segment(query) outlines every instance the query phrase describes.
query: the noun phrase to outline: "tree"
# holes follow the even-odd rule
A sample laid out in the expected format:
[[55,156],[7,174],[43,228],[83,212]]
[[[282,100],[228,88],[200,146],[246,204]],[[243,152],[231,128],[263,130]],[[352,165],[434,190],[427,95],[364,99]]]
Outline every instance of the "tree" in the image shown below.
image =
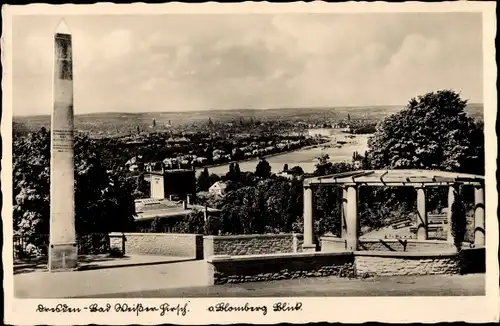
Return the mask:
[[136,177],[135,180],[135,188],[132,195],[136,199],[143,198],[147,197],[147,194],[149,194],[149,182],[146,182],[144,178],[144,174],[142,173]]
[[260,197],[258,191],[255,187],[244,187],[231,192],[226,195],[223,200],[221,216],[223,223],[223,232],[233,234],[241,234],[262,233],[264,229],[262,221],[263,216],[260,203]]
[[[131,227],[135,210],[133,194],[134,183],[121,175],[106,170],[102,164],[95,142],[90,141],[87,137],[77,136],[74,143],[75,155],[75,206],[76,232],[80,234],[99,232],[106,233],[113,231],[126,231]],[[27,137],[14,139],[13,150],[13,158],[14,232],[30,237],[39,234],[45,234],[49,233],[50,213],[50,134],[43,128]]]
[[321,235],[330,232],[336,235],[340,235],[341,217],[341,210],[340,212],[341,204],[342,192],[340,187],[320,186],[315,189],[314,197],[315,199],[315,234]]
[[186,218],[183,218],[177,221],[171,228],[173,233],[182,233],[201,234],[205,234],[205,224],[203,212],[195,210],[189,214]]
[[197,191],[207,191],[212,184],[210,184],[210,178],[209,174],[208,169],[209,168],[205,167],[198,177],[197,182]]
[[225,177],[226,180],[229,181],[235,182],[239,182],[241,175],[241,173],[240,168],[238,163],[230,163],[229,168],[229,170]]
[[479,174],[484,174],[484,137],[482,126],[464,112],[467,104],[467,100],[462,100],[456,92],[448,90],[433,92],[411,99],[405,109],[385,119],[378,127],[374,135],[368,142],[369,149],[368,154],[371,167],[377,169],[385,168],[396,169],[432,169]]
[[452,220],[451,230],[453,237],[453,241],[456,248],[459,253],[462,249],[462,245],[465,236],[467,223],[466,212],[466,208],[463,201],[463,197],[462,192],[460,188],[455,189],[455,199],[452,205],[451,210],[452,216],[451,220]]
[[265,216],[265,231],[273,233],[286,232],[291,232],[293,223],[298,217],[302,215],[302,202],[299,197],[302,195],[302,186],[300,182],[293,182],[281,179],[275,180],[268,179],[259,183],[257,186],[258,192],[261,198],[263,215]]
[[329,174],[329,170],[331,170],[332,164],[329,160],[329,155],[327,154],[322,154],[318,159],[318,163],[316,164],[316,168],[314,174],[317,176],[321,176]]
[[304,174],[304,172],[302,168],[303,167],[297,166],[295,166],[290,169],[292,170],[290,170],[293,175],[299,176]]
[[234,170],[235,174],[239,176],[241,173],[241,172],[240,168],[239,163],[235,163],[234,168]]
[[261,178],[269,178],[271,174],[271,167],[269,163],[265,159],[261,159],[257,165],[256,168],[255,175]]
[[318,159],[314,173],[315,176],[321,176],[343,172],[354,171],[355,169],[353,164],[341,162],[339,163],[333,163],[329,161],[329,154],[322,154]]

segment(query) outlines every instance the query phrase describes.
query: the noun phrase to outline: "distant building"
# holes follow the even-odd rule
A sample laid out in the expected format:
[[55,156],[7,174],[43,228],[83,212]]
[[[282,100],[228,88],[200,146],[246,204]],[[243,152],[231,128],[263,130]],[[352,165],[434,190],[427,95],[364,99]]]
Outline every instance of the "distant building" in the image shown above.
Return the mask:
[[276,175],[280,177],[286,178],[290,180],[298,179],[302,179],[303,177],[303,173],[301,173],[293,168],[286,171],[282,171],[277,173]]
[[212,195],[224,196],[226,191],[227,185],[226,183],[220,181],[216,181],[209,189],[209,193],[214,194]]
[[295,178],[295,175],[291,173],[288,171],[282,171],[278,173],[277,172],[277,176],[289,179],[291,180]]
[[347,125],[343,130],[344,132],[349,133],[353,132],[353,128],[349,125]]
[[174,169],[172,170],[167,170],[155,172],[146,172],[144,175],[145,180],[150,180],[151,198],[158,199],[158,200],[165,199],[187,200],[189,196],[194,200],[196,193],[196,173],[194,169]]
[[309,129],[308,132],[309,136],[314,137],[322,136],[324,137],[328,137],[333,135],[334,133],[334,129],[332,128],[316,128],[312,129]]

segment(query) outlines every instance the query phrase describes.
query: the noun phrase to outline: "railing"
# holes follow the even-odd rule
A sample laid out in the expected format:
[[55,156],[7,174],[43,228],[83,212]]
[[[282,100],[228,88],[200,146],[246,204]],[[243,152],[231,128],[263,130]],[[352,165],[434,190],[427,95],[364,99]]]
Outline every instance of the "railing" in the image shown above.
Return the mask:
[[91,255],[104,254],[109,253],[110,244],[109,235],[106,233],[91,233],[93,234],[88,234],[77,236],[78,254],[85,255]]
[[[15,258],[21,259],[46,256],[48,254],[49,240],[49,234],[38,234],[29,236],[25,235],[14,235],[13,240],[13,253]],[[89,234],[77,235],[78,254],[83,255],[90,255],[105,254],[109,252],[110,244],[109,235],[106,233],[93,233]]]
[[14,235],[13,239],[13,243],[14,257],[20,259],[35,257],[43,256],[47,256],[47,250],[49,242],[49,236],[45,234],[39,234],[37,235],[26,236],[20,235]]

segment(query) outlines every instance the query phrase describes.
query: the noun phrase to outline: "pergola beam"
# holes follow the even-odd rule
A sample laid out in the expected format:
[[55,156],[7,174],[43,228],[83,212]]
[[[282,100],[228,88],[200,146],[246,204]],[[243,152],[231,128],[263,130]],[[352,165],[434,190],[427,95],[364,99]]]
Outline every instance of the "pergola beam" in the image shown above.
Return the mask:
[[[476,175],[464,174],[456,174],[451,172],[441,171],[413,170],[364,170],[360,171],[352,171],[323,176],[306,179],[304,184],[312,185],[321,184],[332,185],[336,184],[341,185],[350,185],[355,184],[359,185],[388,186],[421,186],[422,184],[432,186],[445,186],[457,183],[476,186],[484,184],[484,177]],[[373,175],[378,173],[380,175]]]
[[[445,181],[441,182],[436,181],[434,182],[416,182],[414,181],[410,182],[400,181],[396,182],[392,181],[387,182],[373,181],[358,181],[354,182],[350,181],[344,182],[324,181],[319,183],[315,182],[311,182],[307,184],[312,185],[320,185],[343,186],[352,186],[356,185],[361,186],[386,186],[390,187],[395,186],[425,187],[438,186],[448,186],[457,182],[449,182]],[[466,185],[480,186],[484,183],[476,181],[464,181],[459,184]]]

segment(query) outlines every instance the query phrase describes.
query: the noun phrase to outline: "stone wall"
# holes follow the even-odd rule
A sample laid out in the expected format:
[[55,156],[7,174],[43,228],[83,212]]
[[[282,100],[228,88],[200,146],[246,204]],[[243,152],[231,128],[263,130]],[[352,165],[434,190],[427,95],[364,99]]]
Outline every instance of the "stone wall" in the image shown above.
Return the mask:
[[120,248],[125,255],[156,255],[167,256],[186,257],[196,259],[203,259],[203,236],[195,234],[154,233],[110,233],[110,244],[111,248]]
[[219,255],[239,256],[246,255],[257,255],[281,253],[287,253],[300,252],[302,249],[302,235],[292,234],[272,234],[268,235],[242,235],[220,236],[204,236],[203,242],[204,252],[204,258]]
[[459,256],[460,260],[461,272],[462,274],[475,273],[485,273],[486,269],[486,254],[484,246],[483,248],[474,248],[462,249]]
[[428,254],[412,253],[390,252],[355,252],[355,266],[356,276],[360,277],[371,276],[386,276],[409,275],[424,275],[447,274],[455,274],[460,272],[460,265],[457,255],[452,253],[442,254]]
[[323,252],[334,252],[345,251],[346,249],[346,243],[344,239],[338,237],[332,236],[324,236],[320,238],[321,250]]
[[376,251],[417,252],[452,252],[456,251],[454,244],[449,242],[436,240],[419,240],[385,239],[360,239],[358,243],[358,251]]
[[246,282],[265,281],[311,277],[324,277],[329,276],[350,277],[354,276],[354,265],[352,253],[330,253],[315,252],[311,253],[298,253],[227,257],[214,256],[207,259],[209,284],[241,283]]

